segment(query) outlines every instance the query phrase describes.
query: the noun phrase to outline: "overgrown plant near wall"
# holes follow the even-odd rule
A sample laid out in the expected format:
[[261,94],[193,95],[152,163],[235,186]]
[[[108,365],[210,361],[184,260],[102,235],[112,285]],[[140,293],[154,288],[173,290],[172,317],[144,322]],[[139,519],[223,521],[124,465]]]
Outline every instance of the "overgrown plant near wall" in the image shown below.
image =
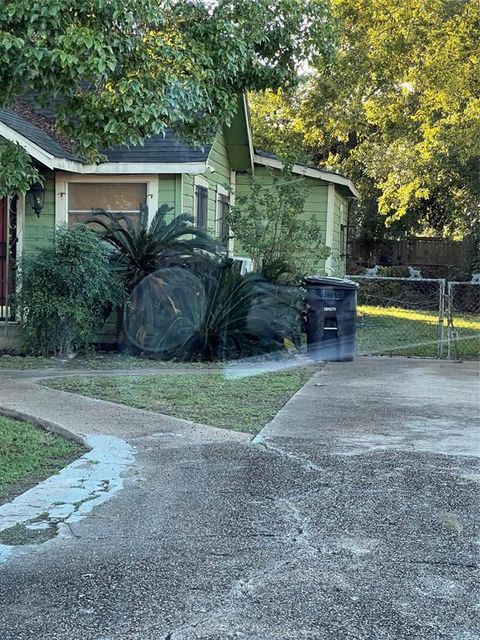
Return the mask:
[[97,230],[103,240],[111,246],[112,250],[110,255],[112,267],[129,293],[147,276],[160,268],[208,257],[215,258],[221,249],[220,244],[205,231],[193,224],[193,217],[182,213],[167,223],[167,216],[173,209],[164,203],[157,211],[150,222],[147,207],[141,207],[137,224],[127,216],[99,209],[87,222]]
[[72,228],[62,228],[55,231],[52,245],[24,259],[20,272],[19,308],[23,336],[26,350],[37,355],[48,355],[65,356],[76,350],[86,350],[95,340],[95,331],[104,319],[110,309],[121,304],[124,298],[124,289],[111,272],[109,261],[109,249],[94,232],[83,226],[79,225]]
[[308,194],[303,177],[292,173],[288,166],[280,173],[272,173],[271,185],[267,185],[254,177],[247,195],[236,195],[236,206],[232,208],[228,216],[228,222],[235,237],[247,254],[253,258],[256,268],[268,279],[274,281],[297,281],[310,272],[319,261],[328,257],[330,250],[323,242],[323,232],[319,223],[313,216],[307,219],[303,216],[305,200]]
[[132,343],[139,350],[181,360],[225,360],[283,350],[286,346],[298,342],[297,337],[300,331],[299,292],[290,288],[278,287],[266,281],[262,276],[253,273],[242,276],[236,271],[232,262],[228,260],[216,268],[196,274],[190,269],[176,267],[163,269],[147,276],[131,295],[126,313],[126,331]]

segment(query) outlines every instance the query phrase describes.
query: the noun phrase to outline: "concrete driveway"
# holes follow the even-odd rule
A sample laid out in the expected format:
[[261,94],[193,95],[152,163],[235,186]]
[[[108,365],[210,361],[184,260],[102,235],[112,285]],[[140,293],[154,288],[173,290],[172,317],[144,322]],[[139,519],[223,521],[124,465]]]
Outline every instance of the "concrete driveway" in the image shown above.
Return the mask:
[[77,433],[103,432],[125,438],[136,450],[135,463],[124,480],[124,488],[72,527],[70,535],[25,548],[0,565],[0,639],[5,640],[220,640],[232,638],[259,640],[478,640],[480,633],[478,596],[479,508],[479,452],[478,367],[473,364],[374,358],[327,365],[251,444],[244,436],[41,388],[26,379],[3,379],[0,406],[56,422]]

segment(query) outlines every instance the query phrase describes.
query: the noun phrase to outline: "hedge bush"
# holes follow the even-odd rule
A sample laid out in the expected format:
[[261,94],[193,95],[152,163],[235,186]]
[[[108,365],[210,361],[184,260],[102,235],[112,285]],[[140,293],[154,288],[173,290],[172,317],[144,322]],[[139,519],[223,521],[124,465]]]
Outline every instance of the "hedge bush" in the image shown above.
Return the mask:
[[95,340],[95,332],[110,310],[120,304],[124,298],[123,287],[112,274],[109,263],[109,248],[95,233],[84,226],[79,225],[71,228],[60,228],[54,232],[51,245],[25,258],[20,268],[20,291],[18,303],[25,346],[29,352],[38,355],[49,355],[64,356],[76,350],[83,351],[89,348]]

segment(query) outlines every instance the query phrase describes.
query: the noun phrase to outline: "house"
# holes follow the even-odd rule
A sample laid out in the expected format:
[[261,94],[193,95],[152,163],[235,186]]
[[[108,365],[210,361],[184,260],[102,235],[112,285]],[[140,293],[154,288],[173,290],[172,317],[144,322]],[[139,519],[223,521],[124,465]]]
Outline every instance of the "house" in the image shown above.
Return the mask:
[[[304,208],[305,217],[309,219],[312,215],[318,220],[324,232],[324,244],[331,249],[330,256],[325,260],[319,259],[316,263],[318,274],[324,272],[328,275],[335,276],[344,276],[346,272],[346,250],[349,202],[353,199],[359,198],[360,194],[349,179],[337,173],[300,164],[295,164],[291,167],[293,173],[304,177],[306,197]],[[266,185],[272,184],[274,171],[280,171],[283,167],[282,162],[272,154],[253,149],[253,171],[257,180]],[[236,193],[240,194],[245,192],[250,186],[251,174],[243,172],[236,172]]]
[[[226,213],[235,200],[235,194],[248,188],[252,173],[268,183],[272,172],[281,169],[281,162],[270,154],[254,151],[246,101],[242,96],[236,116],[229,126],[218,132],[212,144],[201,149],[194,148],[175,138],[170,131],[149,137],[142,146],[118,146],[103,152],[105,159],[101,163],[89,164],[74,154],[71,142],[57,132],[53,124],[53,111],[39,108],[32,102],[25,102],[12,109],[0,109],[0,137],[20,144],[29,154],[44,178],[43,206],[36,213],[23,193],[7,202],[5,198],[0,204],[0,320],[6,320],[12,311],[11,293],[15,286],[11,277],[11,266],[21,255],[40,250],[50,241],[51,233],[56,225],[81,221],[91,215],[92,207],[127,213],[137,213],[141,203],[146,203],[151,216],[164,202],[172,207],[172,216],[185,212],[193,215],[196,223],[218,237],[224,236]],[[345,249],[348,201],[359,196],[350,180],[336,173],[295,164],[292,171],[304,177],[309,188],[304,214],[318,216],[325,231],[325,243],[333,250],[326,262],[319,261],[318,270],[334,275],[343,275],[345,271]],[[235,241],[230,239],[229,253],[235,255]],[[0,329],[0,349],[7,344]]]

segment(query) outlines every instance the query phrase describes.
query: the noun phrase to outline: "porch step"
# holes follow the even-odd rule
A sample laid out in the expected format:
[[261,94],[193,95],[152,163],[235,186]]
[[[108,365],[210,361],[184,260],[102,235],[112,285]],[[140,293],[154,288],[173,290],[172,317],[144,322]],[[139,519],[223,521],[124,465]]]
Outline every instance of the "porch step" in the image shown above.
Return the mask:
[[17,322],[10,322],[0,321],[0,352],[4,351],[7,352],[21,352],[22,344],[20,324]]

